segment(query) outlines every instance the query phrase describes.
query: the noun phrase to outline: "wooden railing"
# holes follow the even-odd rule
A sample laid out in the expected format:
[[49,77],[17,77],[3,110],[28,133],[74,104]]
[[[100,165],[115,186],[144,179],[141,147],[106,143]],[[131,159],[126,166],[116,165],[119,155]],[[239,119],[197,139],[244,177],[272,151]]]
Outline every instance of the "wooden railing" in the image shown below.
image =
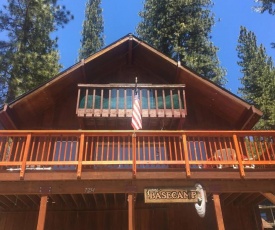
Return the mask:
[[243,178],[246,170],[262,169],[271,170],[275,170],[275,131],[135,131],[60,131],[44,130],[42,131],[1,131],[0,138],[0,173],[4,171],[19,171],[22,179],[28,170],[44,170],[57,171],[71,170],[76,171],[78,179],[83,171],[90,170],[131,170],[134,177],[139,171],[148,170],[181,170],[185,171],[187,176],[191,175],[193,170],[216,170],[227,169],[238,170]]
[[[132,106],[134,98],[135,84],[78,84],[78,100],[76,110],[76,114],[80,117],[132,117]],[[166,117],[183,118],[187,113],[185,98],[185,86],[181,84],[169,85],[138,84],[138,92],[142,113],[142,117]]]

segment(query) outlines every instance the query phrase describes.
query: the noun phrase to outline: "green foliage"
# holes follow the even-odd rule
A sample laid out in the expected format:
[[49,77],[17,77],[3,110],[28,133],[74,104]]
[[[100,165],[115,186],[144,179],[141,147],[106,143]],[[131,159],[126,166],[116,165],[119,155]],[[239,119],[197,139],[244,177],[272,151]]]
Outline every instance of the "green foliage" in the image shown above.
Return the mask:
[[275,14],[274,3],[275,5],[275,0],[256,0],[254,1],[258,3],[258,4],[255,8],[254,6],[255,11],[262,13],[265,13],[263,12],[268,11],[268,13],[273,15]]
[[6,40],[0,41],[0,61],[5,60],[0,66],[0,79],[2,92],[1,98],[2,102],[9,101],[39,85],[58,73],[61,67],[59,63],[59,55],[57,51],[57,38],[53,39],[50,37],[51,33],[57,30],[60,26],[63,27],[71,18],[70,12],[66,11],[65,7],[62,7],[57,4],[57,0],[8,0],[7,5],[3,6],[0,12],[0,32],[6,35]]
[[86,4],[85,19],[83,24],[82,37],[81,44],[81,48],[79,51],[79,59],[83,59],[98,51],[102,48],[104,44],[103,31],[104,30],[103,23],[102,10],[100,6],[101,2],[101,0],[89,0]]
[[256,129],[275,129],[275,85],[275,69],[271,57],[267,57],[266,51],[263,45],[258,46],[255,34],[244,27],[241,27],[240,32],[237,49],[240,61],[238,63],[241,67],[241,71],[243,75],[241,81],[243,87],[239,88],[239,90],[242,95],[242,97],[250,103],[253,104],[263,112],[263,116],[259,123],[257,124]]
[[180,59],[183,64],[191,68],[219,85],[224,85],[226,81],[224,77],[225,73],[224,69],[221,68],[217,55],[218,48],[214,46],[210,39],[211,28],[214,24],[214,17],[209,9],[212,5],[211,0],[145,0],[144,8],[140,15],[142,19],[137,28],[137,32],[140,37],[154,47],[168,56],[176,60]]

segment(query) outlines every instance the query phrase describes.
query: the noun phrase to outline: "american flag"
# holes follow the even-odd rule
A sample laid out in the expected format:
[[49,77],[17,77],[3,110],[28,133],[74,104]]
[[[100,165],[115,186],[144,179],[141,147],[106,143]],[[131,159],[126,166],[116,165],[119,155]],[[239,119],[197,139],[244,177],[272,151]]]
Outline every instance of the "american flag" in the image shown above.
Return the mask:
[[133,104],[132,119],[131,124],[135,131],[136,130],[142,129],[142,123],[141,114],[141,110],[139,100],[138,92],[136,89],[135,92],[134,100]]

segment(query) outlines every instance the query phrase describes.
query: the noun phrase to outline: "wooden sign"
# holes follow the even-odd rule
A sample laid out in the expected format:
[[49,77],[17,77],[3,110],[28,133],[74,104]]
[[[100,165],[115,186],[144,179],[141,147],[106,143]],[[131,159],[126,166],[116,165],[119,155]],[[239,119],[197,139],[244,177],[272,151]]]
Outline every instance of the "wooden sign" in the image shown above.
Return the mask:
[[194,188],[162,188],[158,189],[152,188],[149,188],[144,190],[145,203],[197,203],[198,201],[198,193],[196,189]]

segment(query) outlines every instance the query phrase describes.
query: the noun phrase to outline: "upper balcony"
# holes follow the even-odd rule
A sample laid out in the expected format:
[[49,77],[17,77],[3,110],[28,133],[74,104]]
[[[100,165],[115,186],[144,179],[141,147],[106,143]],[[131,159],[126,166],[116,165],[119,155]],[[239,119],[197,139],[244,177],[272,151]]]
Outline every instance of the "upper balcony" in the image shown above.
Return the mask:
[[[188,178],[199,179],[266,179],[274,178],[275,168],[275,131],[140,131],[136,132],[132,131],[55,131],[46,130],[42,131],[2,131],[0,135],[0,180],[12,180],[27,179],[46,180],[63,179],[100,179],[129,179],[133,178],[142,179],[154,178],[159,179],[171,178],[178,179]],[[39,173],[39,177],[35,177],[35,173]]]
[[[132,107],[134,96],[135,84],[97,84],[99,85],[92,84],[88,85],[78,84],[78,96],[76,112],[85,128],[94,129],[131,129],[130,124],[130,119],[132,115]],[[177,129],[181,121],[181,124],[187,113],[185,97],[184,85],[177,84],[173,85],[164,85],[138,84],[138,91],[142,113],[143,129],[154,129],[158,130],[164,127],[168,127],[170,129]],[[125,122],[125,118],[129,118],[129,122]]]

